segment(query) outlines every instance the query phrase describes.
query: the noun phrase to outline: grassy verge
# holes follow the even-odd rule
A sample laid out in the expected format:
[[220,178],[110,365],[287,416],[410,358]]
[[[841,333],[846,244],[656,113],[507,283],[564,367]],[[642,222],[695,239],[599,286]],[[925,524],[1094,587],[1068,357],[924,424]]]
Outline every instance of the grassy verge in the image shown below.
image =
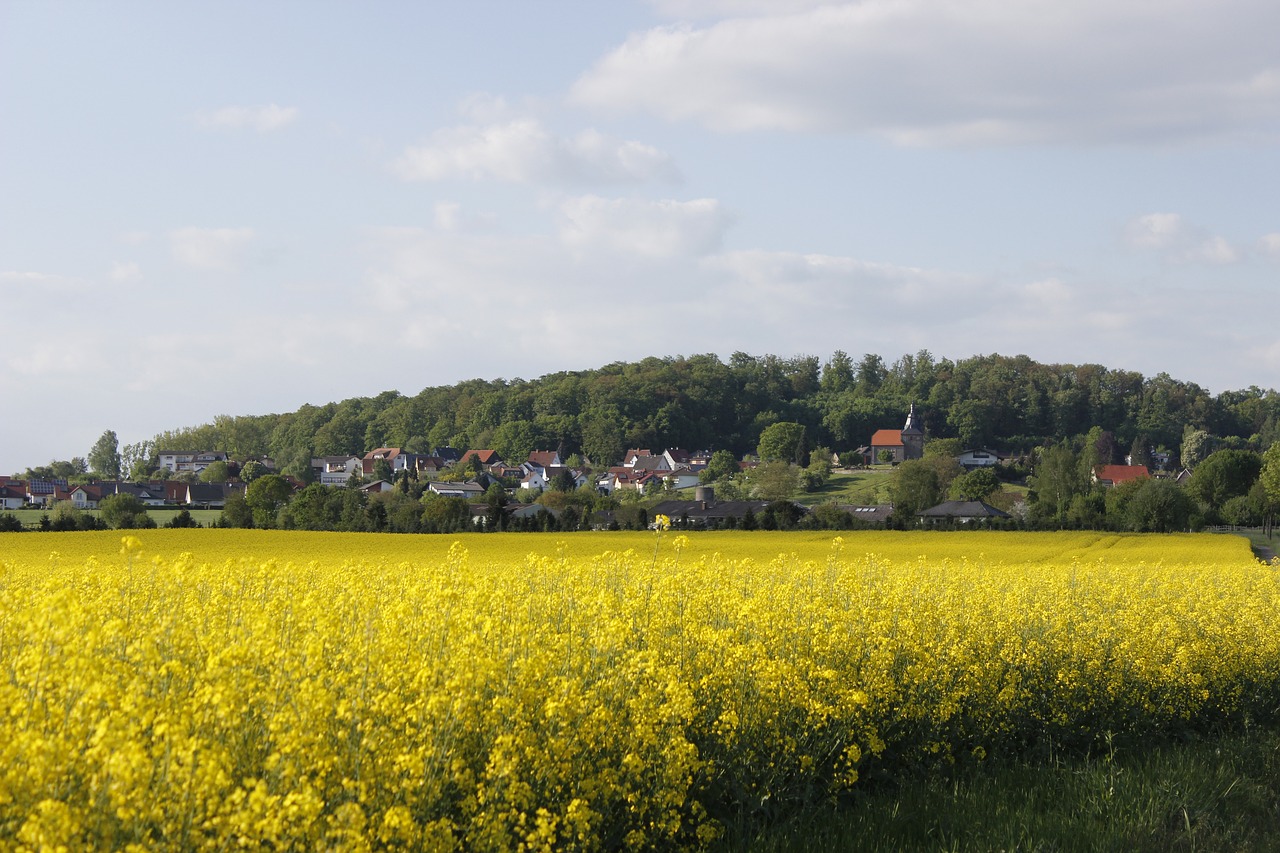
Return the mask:
[[1249,732],[1179,743],[1146,744],[1087,757],[1056,757],[1041,761],[989,761],[980,767],[882,783],[868,788],[840,804],[797,817],[753,836],[736,835],[726,849],[760,851],[1016,851],[1280,851],[1280,731],[1256,729]]
[[863,470],[835,472],[824,486],[816,491],[797,495],[794,500],[805,505],[814,505],[834,500],[841,503],[864,505],[872,505],[889,503],[889,489],[893,468],[888,466]]

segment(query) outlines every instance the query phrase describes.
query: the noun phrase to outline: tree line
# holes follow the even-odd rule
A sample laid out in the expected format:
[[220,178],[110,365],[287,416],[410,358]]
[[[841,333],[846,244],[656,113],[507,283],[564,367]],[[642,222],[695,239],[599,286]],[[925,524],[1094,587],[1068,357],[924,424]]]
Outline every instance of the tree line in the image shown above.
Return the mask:
[[126,475],[143,470],[159,449],[221,449],[237,458],[270,457],[281,471],[307,481],[313,456],[361,454],[376,447],[393,446],[421,454],[442,446],[495,449],[507,460],[521,461],[534,449],[559,449],[563,458],[577,453],[599,468],[619,463],[628,447],[726,450],[737,458],[756,452],[767,429],[781,423],[802,425],[808,444],[844,452],[867,444],[875,429],[900,427],[913,402],[931,439],[955,438],[963,447],[989,446],[1016,452],[1088,435],[1095,427],[1108,435],[1104,462],[1121,462],[1126,455],[1165,451],[1179,462],[1188,434],[1201,437],[1192,452],[1229,448],[1263,451],[1280,437],[1280,393],[1255,387],[1212,394],[1200,386],[1161,373],[1153,377],[1097,365],[1043,364],[1024,356],[981,355],[953,362],[922,350],[889,363],[873,353],[856,360],[840,350],[829,357],[733,354],[727,361],[711,354],[618,362],[590,370],[557,372],[534,379],[477,379],[426,388],[411,396],[396,391],[303,407],[284,414],[216,417],[212,423],[161,432],[150,441],[125,446],[120,465]]

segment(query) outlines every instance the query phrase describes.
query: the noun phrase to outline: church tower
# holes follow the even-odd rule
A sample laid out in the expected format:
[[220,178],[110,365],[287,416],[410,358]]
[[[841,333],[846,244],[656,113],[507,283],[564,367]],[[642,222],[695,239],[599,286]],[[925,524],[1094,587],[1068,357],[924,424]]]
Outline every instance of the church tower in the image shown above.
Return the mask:
[[906,422],[901,432],[901,437],[903,445],[903,455],[906,460],[923,458],[924,433],[913,402],[910,407]]

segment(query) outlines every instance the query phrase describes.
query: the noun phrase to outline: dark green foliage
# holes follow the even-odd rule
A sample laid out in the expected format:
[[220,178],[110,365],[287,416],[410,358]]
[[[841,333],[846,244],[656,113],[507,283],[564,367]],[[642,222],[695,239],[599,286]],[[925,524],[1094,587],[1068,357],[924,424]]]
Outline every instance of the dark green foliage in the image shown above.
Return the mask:
[[139,498],[131,494],[122,493],[105,496],[99,505],[100,520],[107,526],[113,529],[133,529],[156,526],[147,514],[145,505]]
[[1128,502],[1127,515],[1129,529],[1139,532],[1167,533],[1187,530],[1190,525],[1194,506],[1189,496],[1173,482],[1167,479],[1141,479]]
[[285,474],[309,477],[311,457],[333,453],[361,453],[378,446],[397,446],[419,452],[444,444],[465,448],[497,447],[505,455],[545,446],[584,455],[598,468],[618,463],[627,447],[724,449],[736,458],[756,450],[767,428],[778,423],[803,426],[806,442],[844,452],[866,444],[875,429],[900,426],[913,402],[931,439],[954,438],[967,446],[980,443],[1011,449],[1029,449],[1063,437],[1083,436],[1095,427],[1106,436],[1111,456],[1135,444],[1178,451],[1188,425],[1222,440],[1232,436],[1261,449],[1280,432],[1280,394],[1256,388],[1211,396],[1196,384],[1093,365],[1040,364],[1025,356],[984,355],[953,362],[922,351],[890,363],[871,353],[856,361],[840,352],[823,365],[816,357],[785,358],[734,353],[726,363],[713,354],[657,358],[547,375],[535,380],[474,380],[425,389],[410,397],[394,392],[301,409],[289,414],[242,417],[220,416],[214,424],[157,435],[154,446],[224,449],[236,457],[270,456]]
[[177,513],[170,521],[165,524],[165,528],[197,528],[201,526],[198,522],[196,522],[189,511],[184,508]]
[[981,468],[959,475],[950,483],[949,492],[952,499],[979,501],[985,501],[993,494],[1001,489],[1001,483],[995,471],[990,468]]
[[253,513],[242,494],[238,492],[234,492],[227,497],[222,514],[219,521],[219,526],[233,528],[250,528],[254,527]]
[[1232,498],[1247,495],[1259,477],[1263,466],[1263,460],[1260,454],[1247,450],[1225,449],[1210,454],[1195,469],[1186,486],[1189,495],[1204,504],[1206,512],[1212,520],[1217,521],[1226,502]]

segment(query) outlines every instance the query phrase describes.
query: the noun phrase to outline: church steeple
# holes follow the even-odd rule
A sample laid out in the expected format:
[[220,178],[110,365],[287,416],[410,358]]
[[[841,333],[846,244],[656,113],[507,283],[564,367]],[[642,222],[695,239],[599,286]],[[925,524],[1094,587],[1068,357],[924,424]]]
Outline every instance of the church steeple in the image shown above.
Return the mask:
[[910,406],[908,415],[902,431],[904,433],[923,434],[923,430],[920,425],[920,422],[915,410],[913,401]]
[[923,448],[925,435],[919,418],[912,403],[904,426],[901,432],[901,438],[903,446],[903,456],[905,460],[919,459],[923,457]]

